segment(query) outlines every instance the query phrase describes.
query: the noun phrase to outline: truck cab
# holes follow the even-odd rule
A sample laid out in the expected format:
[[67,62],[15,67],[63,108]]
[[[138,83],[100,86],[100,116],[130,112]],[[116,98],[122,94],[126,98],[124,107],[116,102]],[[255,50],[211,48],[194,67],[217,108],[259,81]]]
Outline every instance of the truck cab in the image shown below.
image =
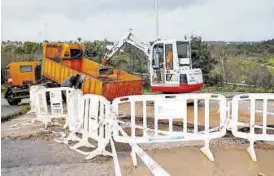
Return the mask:
[[14,62],[9,64],[5,69],[5,86],[7,89],[6,94],[5,92],[5,97],[10,105],[18,105],[21,101],[21,99],[26,98],[28,98],[29,94],[29,86],[36,83],[35,74],[35,68],[38,64],[38,62]]

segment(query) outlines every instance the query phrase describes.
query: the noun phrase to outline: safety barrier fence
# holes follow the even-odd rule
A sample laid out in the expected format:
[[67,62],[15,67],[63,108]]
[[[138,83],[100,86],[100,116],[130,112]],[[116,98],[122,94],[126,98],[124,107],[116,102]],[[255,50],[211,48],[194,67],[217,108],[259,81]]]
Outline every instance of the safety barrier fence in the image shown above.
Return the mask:
[[69,93],[73,90],[72,88],[68,88],[62,87],[64,88],[42,88],[38,90],[35,91],[34,95],[35,96],[31,98],[31,103],[36,114],[36,120],[41,122],[44,123],[45,127],[52,122],[52,119],[55,118],[66,117],[67,115],[67,108],[66,104],[68,97]]
[[[81,91],[63,88],[56,88],[52,89],[42,89],[35,94],[35,99],[39,105],[36,111],[40,118],[42,112],[51,119],[55,115],[59,117],[65,114],[61,107],[59,113],[54,114],[42,109],[45,105],[45,98],[46,92],[53,92],[57,98],[50,99],[50,104],[60,102],[60,93],[56,92],[66,91],[67,95],[67,107],[66,126],[70,131],[67,137],[61,141],[67,144],[70,141],[77,141],[70,148],[86,156],[86,159],[91,159],[98,155],[108,155],[113,157],[114,161],[116,175],[121,175],[121,172],[114,142],[126,143],[131,146],[131,155],[134,166],[137,166],[137,154],[154,175],[168,175],[168,173],[151,158],[142,149],[138,144],[149,143],[192,141],[204,141],[204,146],[200,150],[213,162],[214,158],[209,146],[210,140],[221,138],[225,135],[227,130],[231,127],[233,135],[250,141],[250,146],[248,150],[253,160],[256,161],[256,156],[254,150],[254,141],[261,140],[270,141],[274,141],[274,128],[268,125],[274,124],[272,113],[270,109],[274,99],[274,94],[254,94],[238,95],[233,98],[231,102],[227,102],[226,98],[222,95],[218,94],[196,93],[172,95],[148,95],[130,96],[117,98],[111,103],[102,96],[89,94],[83,95]],[[262,123],[255,124],[255,114],[260,114],[258,111],[262,111]],[[85,152],[80,149],[82,147],[91,147],[96,149],[91,152]],[[254,105],[257,100],[263,101],[261,110]],[[251,114],[242,114],[238,112],[242,108],[246,109]],[[245,133],[241,132],[241,128],[248,126],[251,129]],[[111,153],[105,149],[109,143],[112,149]],[[256,128],[262,129],[262,134],[256,134]],[[242,101],[250,101],[250,105],[248,104],[243,107]],[[97,144],[89,142],[91,137]],[[189,105],[188,102],[193,102],[193,105]],[[191,107],[194,111],[188,111]],[[232,110],[232,120],[230,116]],[[213,115],[213,110],[216,110]]]
[[83,105],[83,101],[82,96],[83,96],[82,91],[78,90],[73,90],[75,91],[71,91],[68,98],[67,99],[67,113],[66,124],[64,125],[64,129],[68,128],[69,130],[69,134],[64,142],[68,145],[68,141],[79,141],[82,139],[76,135],[78,134],[76,133],[82,133],[83,118],[81,116],[81,110]]
[[34,85],[30,87],[30,108],[31,108],[29,112],[28,113],[28,114],[33,113],[37,112],[36,111],[36,106],[37,108],[36,103],[35,97],[36,99],[36,93],[42,89],[46,88],[45,87],[40,85]]
[[[274,94],[249,94],[245,95],[238,95],[233,98],[232,103],[232,132],[235,137],[246,139],[250,142],[250,145],[247,150],[253,161],[257,161],[257,158],[255,153],[254,144],[255,141],[274,141],[274,133],[271,134],[271,128],[273,131],[273,128],[267,126],[268,124],[269,126],[268,121],[270,122],[271,118],[270,116],[274,113],[268,112],[268,108],[270,108],[270,106],[268,106],[269,102],[270,102],[274,103]],[[244,102],[250,104],[249,109],[248,119],[249,121],[249,129],[251,129],[247,132],[243,132],[239,130],[241,126],[246,126],[244,122],[243,124],[243,119],[241,119],[239,113],[239,109],[241,108],[240,103],[240,102]],[[256,110],[256,101],[262,101],[263,103],[262,110]],[[262,112],[262,114],[256,114],[256,112]]]
[[[106,145],[108,144],[111,136],[110,130],[110,126],[107,123],[110,117],[110,102],[103,97],[98,95],[84,95],[81,100],[83,104],[83,105],[80,111],[79,110],[81,119],[82,118],[83,122],[81,127],[81,131],[82,137],[80,141],[71,148],[85,155],[89,155],[85,159],[90,159],[98,155],[102,155],[106,156],[107,155],[111,156],[113,155],[109,152],[105,150]],[[91,144],[90,144],[88,140],[90,138],[96,141],[97,141],[97,147],[94,151],[90,152],[84,152],[80,150],[78,150],[78,148],[83,147],[95,147]]]
[[[205,142],[205,146],[201,150],[212,162],[214,158],[209,148],[209,142],[211,139],[223,137],[226,133],[225,123],[226,121],[226,99],[223,95],[201,94],[182,94],[180,95],[153,95],[133,96],[118,98],[115,99],[112,105],[115,117],[114,121],[122,126],[126,125],[130,126],[130,137],[126,137],[123,135],[119,135],[117,128],[114,128],[114,137],[115,141],[127,143],[144,143],[167,142],[189,141],[194,140],[201,140]],[[209,124],[210,118],[210,101],[214,99],[219,106],[219,118],[218,116],[219,123],[216,128],[210,128]],[[190,131],[187,126],[188,122],[188,116],[187,105],[188,100],[192,100],[194,104],[194,131]],[[122,118],[119,118],[119,105],[124,104],[129,102],[130,108],[130,120],[128,123],[124,122]],[[198,101],[204,101],[204,130],[198,132]],[[147,101],[154,104],[154,123],[150,129],[147,125],[148,123],[147,113]],[[142,103],[142,112],[141,117],[143,123],[140,125],[136,124],[136,110],[135,108],[137,103]],[[168,130],[163,130],[159,129],[159,120],[168,120]],[[174,121],[181,122],[183,125],[183,129],[174,131],[173,126]],[[136,130],[141,128],[143,136],[136,136]]]

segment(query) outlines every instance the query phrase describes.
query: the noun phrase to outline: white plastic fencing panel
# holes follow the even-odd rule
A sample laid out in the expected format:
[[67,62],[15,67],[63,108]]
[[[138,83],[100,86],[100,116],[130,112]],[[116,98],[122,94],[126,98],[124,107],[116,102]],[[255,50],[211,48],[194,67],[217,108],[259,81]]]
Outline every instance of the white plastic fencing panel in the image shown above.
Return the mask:
[[[36,109],[36,113],[37,119],[38,120],[42,122],[46,125],[51,122],[52,118],[66,117],[66,113],[65,109],[67,110],[66,104],[65,104],[63,100],[62,95],[63,94],[65,95],[66,99],[65,101],[67,102],[68,93],[75,89],[70,88],[62,87],[60,88],[48,88],[42,89],[38,91],[34,94],[36,101],[36,105],[37,105]],[[47,106],[49,102],[50,106]]]
[[58,90],[52,90],[54,91],[49,91],[50,101],[52,113],[52,115],[56,115],[58,116],[63,114],[64,112],[63,105],[62,96],[62,92]]
[[[267,94],[243,94],[233,97],[232,104],[232,132],[235,137],[237,137],[249,140],[250,144],[249,148],[247,149],[253,161],[257,161],[257,159],[254,148],[254,141],[262,140],[263,141],[274,141],[274,118],[273,114],[274,106],[274,94]],[[249,130],[241,131],[242,127],[249,127]]]
[[82,131],[83,120],[82,113],[82,109],[84,102],[83,95],[81,90],[73,90],[68,94],[67,103],[67,109],[68,107],[67,114],[67,124],[71,132],[77,132],[81,133]]
[[67,113],[66,124],[64,125],[64,129],[69,128],[69,132],[70,131],[68,136],[60,141],[59,139],[58,142],[63,142],[67,144],[69,143],[67,142],[71,140],[74,141],[79,141],[82,139],[75,134],[78,133],[82,133],[83,131],[83,119],[82,112],[83,100],[83,95],[81,90],[76,89],[76,90],[71,91],[68,95],[67,102]]
[[[74,146],[71,148],[83,154],[88,155],[85,159],[90,159],[98,155],[108,155],[112,156],[113,155],[109,152],[105,150],[106,145],[110,142],[111,133],[110,128],[109,121],[110,123],[110,102],[103,97],[98,95],[92,95],[88,94],[83,96],[83,105],[81,111],[81,115],[83,119],[82,132],[82,138],[79,143],[78,143]],[[78,148],[83,146],[90,147],[94,147],[93,145],[89,143],[88,138],[90,138],[97,141],[98,143],[97,147],[94,151],[90,152],[84,152],[80,150],[78,150]]]
[[[129,143],[129,144],[132,148],[131,157],[132,155],[133,164],[136,168],[137,164],[137,161],[136,154],[141,158],[144,163],[150,170],[153,174],[154,175],[169,176],[169,174],[159,165],[144,151],[135,143]],[[114,124],[114,127],[118,129],[121,133],[124,136],[128,137],[127,133],[119,126],[116,125],[118,124]],[[118,172],[119,173],[120,171],[119,165],[116,162],[115,165],[115,172]],[[118,174],[116,174],[116,175],[120,175]],[[119,161],[114,161],[117,162]]]
[[[226,133],[226,99],[223,95],[209,94],[204,94],[187,94],[165,95],[152,95],[132,96],[117,98],[113,101],[114,122],[129,134],[129,138],[123,135],[114,127],[114,137],[115,141],[127,143],[144,143],[167,142],[189,141],[194,140],[202,140],[205,142],[205,146],[200,150],[210,158],[213,162],[214,158],[209,148],[209,142],[211,139],[223,137]],[[210,108],[212,101],[216,101],[218,108],[217,118],[218,122],[217,126],[213,128],[210,125],[211,116],[210,115]],[[190,118],[188,112],[188,104],[189,100],[193,100],[193,108],[194,124],[191,129],[188,125],[188,118]],[[129,114],[122,114],[120,110],[124,106],[129,106]],[[199,101],[204,101],[204,113],[199,115],[200,109],[203,107],[199,107]],[[168,125],[168,129],[159,126],[164,119]],[[198,124],[198,116],[202,117],[203,124]],[[176,125],[179,130],[174,128],[176,123],[181,125]],[[198,130],[200,126],[202,126],[203,130]],[[153,104],[154,106],[150,107],[149,105]],[[152,117],[148,117],[148,112],[150,115]],[[154,114],[150,112],[154,110]]]
[[46,87],[39,85],[34,85],[30,87],[30,106],[31,108],[29,112],[28,111],[28,115],[30,113],[34,113],[36,110],[37,105],[36,104],[36,96],[37,98],[36,94],[39,90],[43,89]]
[[35,93],[34,92],[36,107],[35,109],[37,117],[38,119],[38,116],[43,115],[47,115],[48,113],[47,101],[46,94],[44,91],[44,89],[42,89],[40,90]]

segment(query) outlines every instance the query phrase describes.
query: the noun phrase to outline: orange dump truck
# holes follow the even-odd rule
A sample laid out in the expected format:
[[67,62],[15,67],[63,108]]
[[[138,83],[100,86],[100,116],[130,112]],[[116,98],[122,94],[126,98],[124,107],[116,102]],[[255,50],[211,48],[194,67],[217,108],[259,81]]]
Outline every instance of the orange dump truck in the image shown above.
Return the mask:
[[88,94],[86,93],[101,95],[105,97],[109,100],[112,100],[117,97],[131,95],[138,95],[143,93],[143,81],[140,77],[132,75],[128,73],[114,69],[112,74],[107,77],[103,77],[98,71],[100,66],[100,64],[85,58],[83,58],[84,46],[79,44],[48,43],[45,43],[43,50],[42,73],[43,77],[45,77],[51,80],[60,84],[66,79],[71,76],[77,74],[86,75],[86,80],[82,86],[82,90],[84,94]]
[[60,43],[50,43],[46,42],[43,46],[43,51],[42,66],[37,62],[16,62],[9,64],[6,70],[6,84],[7,90],[5,94],[5,97],[11,105],[16,105],[21,102],[21,99],[29,97],[29,86],[35,84],[43,84],[47,87],[55,87],[60,86],[63,81],[69,77],[76,74],[86,75],[86,80],[81,87],[84,94],[90,93],[105,96],[108,100],[112,100],[117,97],[131,95],[138,95],[143,93],[143,80],[139,77],[116,69],[110,70],[113,72],[103,75],[99,70],[100,64],[83,57],[84,53],[84,46],[76,43],[72,44]]
[[5,74],[5,86],[7,89],[4,96],[7,100],[10,105],[16,105],[21,102],[21,99],[28,98],[29,96],[29,85],[31,85],[35,83],[36,82],[35,77],[35,69],[38,64],[38,62],[12,62],[6,66],[4,76]]

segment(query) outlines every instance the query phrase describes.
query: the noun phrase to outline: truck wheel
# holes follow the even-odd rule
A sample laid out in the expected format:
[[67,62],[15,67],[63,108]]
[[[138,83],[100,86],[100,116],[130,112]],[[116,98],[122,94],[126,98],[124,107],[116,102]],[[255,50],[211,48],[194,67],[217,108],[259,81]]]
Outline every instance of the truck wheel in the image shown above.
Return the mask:
[[12,93],[9,93],[7,97],[7,102],[8,100],[9,105],[18,105],[21,101],[21,99],[14,99],[14,97]]

